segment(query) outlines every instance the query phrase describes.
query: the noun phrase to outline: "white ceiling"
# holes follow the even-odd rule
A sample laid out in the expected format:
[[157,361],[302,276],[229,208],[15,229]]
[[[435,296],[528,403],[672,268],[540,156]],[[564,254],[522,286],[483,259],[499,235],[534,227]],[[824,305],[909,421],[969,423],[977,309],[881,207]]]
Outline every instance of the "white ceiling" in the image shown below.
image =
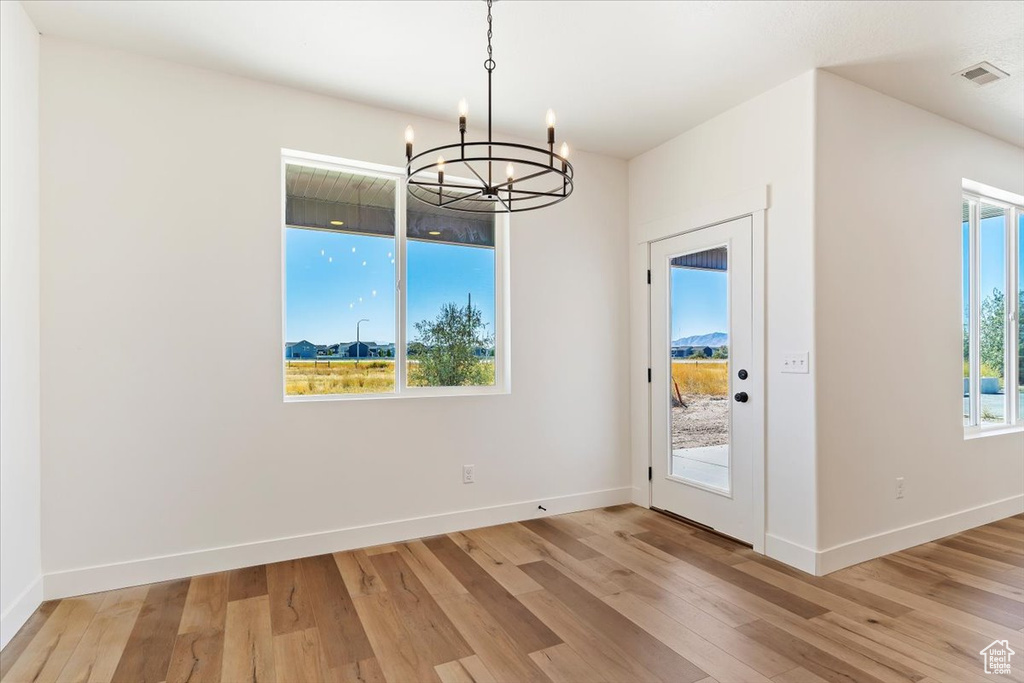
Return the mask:
[[[1024,147],[1024,2],[871,2],[647,2],[502,0],[494,8],[495,128],[543,140],[545,111],[551,106],[558,114],[559,130],[575,147],[630,158],[806,70],[819,67]],[[432,117],[455,119],[457,100],[467,97],[472,118],[485,114],[485,7],[482,1],[324,2],[118,1],[48,0],[23,2],[42,34],[72,38]],[[986,59],[1012,77],[981,88],[951,74]]]

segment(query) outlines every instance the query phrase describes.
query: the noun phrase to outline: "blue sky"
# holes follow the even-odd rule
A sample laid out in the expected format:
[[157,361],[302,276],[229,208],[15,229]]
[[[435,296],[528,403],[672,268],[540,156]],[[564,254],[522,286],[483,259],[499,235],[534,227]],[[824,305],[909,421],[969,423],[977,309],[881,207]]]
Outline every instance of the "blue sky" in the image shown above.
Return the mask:
[[[1005,219],[1000,216],[981,220],[981,288],[982,300],[991,294],[994,288],[1005,292]],[[962,265],[964,276],[962,301],[966,302],[969,294],[969,281],[967,277],[969,261],[969,232],[967,223],[962,224]],[[1024,269],[1024,255],[1020,261]]]
[[[363,317],[370,320],[362,325],[362,339],[384,343],[394,341],[395,296],[394,289],[394,239],[297,229],[287,229],[287,307],[286,334],[288,341],[308,340],[319,345],[355,339],[355,322]],[[442,303],[450,301],[463,305],[469,292],[474,302],[482,310],[489,334],[494,332],[494,251],[489,249],[412,241],[408,242],[408,311],[410,323],[434,317]],[[714,332],[727,332],[727,276],[724,272],[673,268],[671,281],[672,339]],[[1004,289],[1004,234],[999,217],[982,220],[982,291],[986,296],[993,288]],[[1024,254],[1020,266],[1024,273]]]
[[[394,239],[290,228],[286,232],[286,336],[288,341],[308,340],[318,345],[355,340],[357,321],[362,317],[370,320],[362,323],[360,337],[365,340],[387,343],[395,341],[395,289]],[[482,310],[488,333],[494,334],[494,253],[491,249],[409,241],[407,257],[408,278],[407,297],[409,323],[435,317],[441,305],[450,301],[464,306],[468,293],[472,293],[473,303]],[[410,340],[415,334],[410,324]]]
[[[683,268],[673,268],[671,286],[672,318],[672,339],[719,331],[727,332],[727,278],[724,272],[692,270]],[[1005,231],[1003,218],[993,217],[981,221],[981,285],[983,298],[991,294],[993,289],[1005,290]],[[968,264],[967,227],[965,222],[963,236],[964,268]],[[1024,215],[1017,228],[1024,241]],[[1020,272],[1024,273],[1024,249],[1020,255]],[[968,283],[965,279],[964,286],[965,299],[968,291]]]
[[709,271],[681,268],[671,268],[671,339],[717,332],[728,332],[727,283],[727,273],[723,271]]

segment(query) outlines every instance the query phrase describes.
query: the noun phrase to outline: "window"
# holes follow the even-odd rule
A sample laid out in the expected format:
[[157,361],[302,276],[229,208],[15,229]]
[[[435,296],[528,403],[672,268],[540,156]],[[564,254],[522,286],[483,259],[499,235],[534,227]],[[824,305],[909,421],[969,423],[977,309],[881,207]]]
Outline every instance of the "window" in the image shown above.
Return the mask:
[[962,240],[963,418],[967,433],[982,433],[986,430],[1024,424],[1024,395],[1021,391],[1021,380],[1024,376],[1024,330],[1020,315],[1024,302],[1022,238],[1024,234],[1024,215],[1020,197],[965,181],[965,190],[962,203]]
[[507,228],[506,217],[454,213],[406,199],[405,169],[351,162],[286,151],[283,157],[284,195],[284,393],[287,400],[503,392],[508,371],[504,340],[502,252]]

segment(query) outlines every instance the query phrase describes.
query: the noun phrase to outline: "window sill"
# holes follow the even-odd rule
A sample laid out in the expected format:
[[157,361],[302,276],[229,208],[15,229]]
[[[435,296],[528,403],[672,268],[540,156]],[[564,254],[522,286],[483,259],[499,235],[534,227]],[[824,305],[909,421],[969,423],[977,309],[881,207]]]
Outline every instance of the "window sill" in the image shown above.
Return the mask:
[[417,388],[407,389],[401,393],[377,394],[354,394],[300,395],[285,395],[283,399],[284,403],[337,402],[412,399],[452,397],[467,397],[505,395],[511,394],[511,390],[505,387],[488,386],[486,387],[451,387]]
[[964,433],[964,440],[970,440],[985,437],[1024,432],[1024,422],[1019,422],[1014,425],[999,425],[987,427],[973,427],[965,428]]

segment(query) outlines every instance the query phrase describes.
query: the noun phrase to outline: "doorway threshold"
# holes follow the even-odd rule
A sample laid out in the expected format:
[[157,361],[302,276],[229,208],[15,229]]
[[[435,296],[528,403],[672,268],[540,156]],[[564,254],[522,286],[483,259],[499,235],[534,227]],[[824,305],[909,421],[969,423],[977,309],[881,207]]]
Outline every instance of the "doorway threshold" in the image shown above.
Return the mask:
[[747,548],[753,549],[753,545],[723,533],[711,527],[691,519],[682,516],[667,510],[657,508],[652,506],[650,509],[680,523],[700,529]]

